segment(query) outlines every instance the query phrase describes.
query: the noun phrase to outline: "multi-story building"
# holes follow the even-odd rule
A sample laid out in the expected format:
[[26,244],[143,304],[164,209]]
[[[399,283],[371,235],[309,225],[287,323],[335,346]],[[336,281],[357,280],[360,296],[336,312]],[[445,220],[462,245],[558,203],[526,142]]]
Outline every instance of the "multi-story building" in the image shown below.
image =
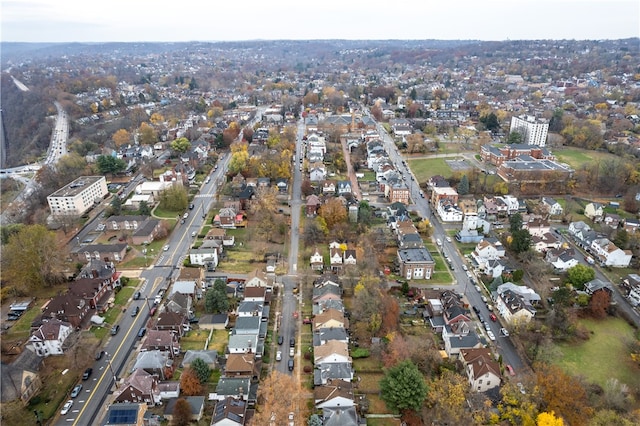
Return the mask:
[[510,132],[519,132],[523,137],[522,142],[526,144],[537,145],[542,147],[546,145],[546,142],[549,124],[547,120],[536,120],[536,118],[531,116],[512,117],[510,129]]
[[57,216],[81,216],[95,205],[96,201],[102,200],[108,193],[105,176],[82,176],[47,197],[47,199],[52,215]]

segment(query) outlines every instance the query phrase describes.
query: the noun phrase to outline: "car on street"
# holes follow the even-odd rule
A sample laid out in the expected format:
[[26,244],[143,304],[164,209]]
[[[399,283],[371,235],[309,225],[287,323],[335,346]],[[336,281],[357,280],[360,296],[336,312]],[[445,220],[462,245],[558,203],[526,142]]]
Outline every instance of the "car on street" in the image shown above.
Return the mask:
[[468,271],[468,267],[464,264],[463,263],[462,268],[464,271]]
[[114,325],[113,327],[112,325],[111,331],[111,335],[116,335],[118,333],[120,326],[118,325]]
[[294,367],[294,361],[293,359],[289,359],[288,362],[288,369],[289,371],[293,371]]
[[196,237],[197,233],[198,232],[194,231],[191,233],[191,237]]
[[188,211],[187,213],[186,211],[183,216],[183,219],[187,219],[189,215]]
[[76,398],[80,393],[83,387],[83,385],[81,384],[77,384],[73,389],[70,395],[72,399],[73,398]]
[[515,372],[512,366],[508,364],[505,367],[508,372],[510,376],[515,376]]
[[446,236],[446,241],[450,243],[452,242],[452,238],[450,236]]
[[92,373],[92,368],[87,368],[84,372],[82,378],[82,380],[88,380]]
[[474,311],[476,314],[480,314],[480,311],[478,307],[476,306],[474,306],[472,307]]
[[477,285],[475,285],[475,289],[479,292],[481,292],[481,288]]
[[100,360],[104,354],[105,352],[102,350],[100,350],[96,353],[95,360]]
[[489,301],[488,300],[487,297],[483,295],[482,294],[481,299],[485,304]]
[[189,206],[189,209],[192,210],[193,210],[195,206],[194,205],[192,202]]
[[496,339],[494,333],[492,331],[488,330],[487,333],[488,336],[491,341],[495,341]]
[[62,414],[60,415],[66,415],[70,410],[73,404],[73,400],[68,400],[64,405],[60,413]]
[[283,336],[278,336],[278,345],[282,345],[283,344],[283,340],[284,340]]
[[295,338],[291,337],[293,338],[290,338],[289,345],[291,347],[295,347]]
[[134,317],[138,314],[140,309],[139,306],[135,306],[133,310],[131,316]]
[[281,351],[277,351],[276,356],[276,361],[281,361],[282,359],[282,353]]
[[289,351],[289,355],[290,357],[294,357],[295,355],[295,349],[294,347],[290,347]]
[[168,244],[164,246],[163,247],[163,251],[168,251],[170,246]]
[[507,329],[503,327],[503,328],[500,329],[501,334],[506,337],[509,337],[509,333]]
[[144,327],[140,328],[140,329],[138,333],[138,337],[142,338],[145,334],[146,333],[146,329],[147,328]]
[[497,318],[495,314],[491,313],[490,316],[491,321],[496,322],[497,320]]
[[138,291],[134,294],[133,299],[134,300],[139,300],[141,296],[141,292],[139,291]]

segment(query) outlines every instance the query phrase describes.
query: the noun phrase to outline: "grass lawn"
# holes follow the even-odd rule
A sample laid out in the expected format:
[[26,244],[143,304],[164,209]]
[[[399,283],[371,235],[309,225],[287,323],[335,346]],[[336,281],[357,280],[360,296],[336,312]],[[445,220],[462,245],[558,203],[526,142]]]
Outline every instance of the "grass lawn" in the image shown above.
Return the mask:
[[224,353],[228,343],[228,339],[229,335],[226,330],[214,330],[212,337],[209,343],[208,350],[216,350],[220,354]]
[[188,350],[203,350],[208,336],[208,330],[191,330],[184,335],[180,340],[181,350],[185,351]]
[[554,155],[558,158],[559,161],[569,164],[572,168],[577,169],[583,164],[605,159],[610,158],[619,158],[613,154],[594,151],[571,147],[571,148],[563,147],[565,148],[557,148],[553,150]]
[[560,354],[554,362],[570,374],[585,376],[588,381],[604,386],[608,378],[617,378],[620,382],[628,384],[632,389],[640,389],[640,368],[631,361],[625,342],[635,339],[632,328],[623,320],[611,318],[603,321],[597,321],[588,319],[580,320],[580,325],[587,328],[591,333],[591,338],[587,341],[574,344],[561,344],[556,346]]
[[369,426],[400,426],[402,423],[401,419],[397,418],[390,418],[384,417],[386,418],[367,418],[366,421],[366,425]]
[[115,296],[114,304],[122,306],[125,305],[132,296],[137,285],[135,282],[135,286],[131,285],[122,288]]
[[447,178],[451,177],[452,171],[448,164],[447,165],[446,160],[450,160],[453,158],[433,158],[429,159],[419,159],[413,160],[409,159],[408,162],[410,168],[419,182],[423,182],[435,175],[441,175]]
[[94,335],[97,339],[101,341],[109,332],[110,330],[108,326],[99,327],[97,326],[92,326],[90,330]]

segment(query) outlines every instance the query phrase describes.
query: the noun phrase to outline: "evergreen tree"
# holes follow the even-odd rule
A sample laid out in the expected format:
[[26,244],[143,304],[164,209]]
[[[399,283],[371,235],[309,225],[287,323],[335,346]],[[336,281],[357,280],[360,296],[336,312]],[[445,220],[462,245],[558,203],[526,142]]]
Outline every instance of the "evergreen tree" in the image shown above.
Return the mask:
[[459,183],[458,182],[457,192],[461,195],[465,195],[469,193],[469,181],[467,175],[463,175]]

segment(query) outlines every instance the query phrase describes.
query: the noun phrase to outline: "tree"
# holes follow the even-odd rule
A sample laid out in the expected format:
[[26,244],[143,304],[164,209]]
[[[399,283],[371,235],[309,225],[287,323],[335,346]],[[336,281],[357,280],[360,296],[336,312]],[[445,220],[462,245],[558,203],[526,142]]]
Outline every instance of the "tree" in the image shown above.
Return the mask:
[[595,292],[591,297],[588,305],[588,309],[592,317],[598,319],[604,319],[607,315],[607,309],[609,308],[610,304],[611,297],[608,291],[602,289]]
[[130,143],[131,137],[130,133],[125,129],[120,129],[114,133],[112,137],[112,140],[117,148],[119,148]]
[[542,398],[543,409],[547,411],[553,411],[563,418],[571,425],[581,425],[586,423],[593,413],[593,409],[590,405],[584,384],[577,379],[567,374],[555,365],[538,363],[533,367],[536,374],[536,382]]
[[114,196],[111,201],[110,204],[111,213],[114,215],[118,215],[121,213],[122,209],[122,201],[119,196]]
[[24,226],[16,233],[10,236],[6,245],[3,249],[1,260],[2,264],[2,280],[11,284],[15,289],[19,289],[25,292],[43,287],[48,287],[63,282],[62,274],[67,256],[64,246],[59,246],[54,232],[48,231],[45,226],[37,224]]
[[181,137],[172,141],[170,144],[171,149],[181,154],[185,153],[191,149],[191,145],[190,141],[186,138],[185,137]]
[[211,374],[211,370],[207,363],[200,358],[195,358],[191,363],[190,367],[195,373],[199,381],[202,385],[208,381]]
[[202,391],[202,386],[194,370],[190,368],[186,368],[182,373],[180,377],[180,386],[182,393],[188,396],[192,396],[200,394]]
[[622,249],[626,249],[629,243],[629,235],[626,229],[622,228],[618,229],[612,241],[616,246]]
[[463,175],[459,183],[458,182],[457,192],[461,195],[465,195],[469,193],[469,181],[467,175]]
[[229,301],[224,290],[220,291],[219,289],[213,288],[207,291],[205,297],[205,311],[209,313],[223,313],[228,311],[229,307]]
[[519,213],[515,213],[509,217],[510,230],[511,234],[522,229],[523,222],[522,215]]
[[427,397],[427,404],[431,409],[438,424],[472,424],[466,413],[466,400],[469,387],[466,377],[445,368],[439,376],[432,380],[429,385],[429,391]]
[[138,214],[144,216],[150,216],[151,214],[151,209],[147,202],[143,200],[143,201],[140,202],[138,210]]
[[564,421],[560,418],[556,417],[554,412],[553,411],[549,412],[545,412],[539,413],[536,419],[536,426],[564,426]]
[[143,122],[140,126],[138,130],[139,138],[139,143],[143,145],[151,145],[155,143],[158,139],[155,129],[147,123]]
[[173,185],[160,193],[159,202],[160,208],[176,212],[181,212],[185,210],[188,206],[188,197],[186,188],[181,185]]
[[109,155],[101,155],[96,159],[96,163],[99,171],[102,174],[114,174],[125,170],[128,164],[123,160],[113,156]]
[[320,417],[316,414],[313,414],[309,417],[308,426],[323,426],[323,423]]
[[381,397],[389,409],[395,412],[407,410],[419,411],[427,395],[428,389],[423,376],[417,368],[412,362],[407,360],[400,363],[395,366],[388,369],[380,382]]
[[171,426],[188,426],[191,421],[191,407],[188,401],[183,398],[179,398],[176,402],[173,412]]
[[361,223],[369,225],[372,215],[372,211],[371,207],[367,201],[362,201],[359,203],[358,210],[358,222]]
[[569,283],[573,285],[573,287],[579,290],[584,290],[584,284],[594,279],[595,277],[595,273],[594,269],[586,265],[578,264],[567,270],[567,278]]
[[319,216],[323,218],[329,230],[333,229],[336,224],[344,222],[347,220],[347,211],[341,201],[337,198],[332,198],[321,206],[318,212]]
[[507,143],[510,144],[518,144],[522,143],[524,138],[522,133],[516,130],[510,132],[508,138]]
[[516,254],[520,254],[525,252],[529,250],[531,245],[532,241],[531,235],[527,229],[520,229],[512,234],[511,248]]
[[284,425],[287,421],[288,413],[296,410],[298,418],[302,419],[308,416],[306,401],[306,394],[300,386],[298,381],[292,376],[273,370],[261,384],[258,393],[258,404],[250,426],[260,426],[273,424],[278,425]]
[[500,129],[500,127],[496,114],[493,112],[489,113],[489,114],[481,116],[479,120],[484,126],[487,130],[494,132],[494,133]]

